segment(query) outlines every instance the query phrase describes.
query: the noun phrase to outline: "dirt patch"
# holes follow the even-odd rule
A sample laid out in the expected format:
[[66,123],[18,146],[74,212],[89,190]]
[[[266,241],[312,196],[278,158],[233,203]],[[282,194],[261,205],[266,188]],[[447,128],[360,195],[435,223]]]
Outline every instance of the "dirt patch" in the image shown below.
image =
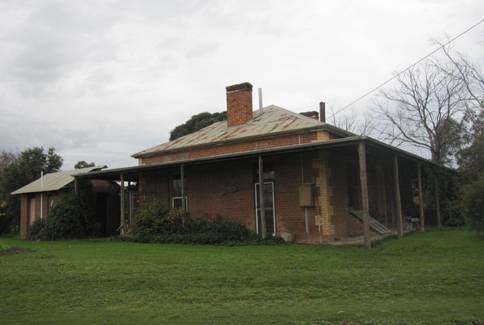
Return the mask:
[[11,247],[1,250],[0,251],[0,256],[5,256],[18,254],[26,252],[30,251],[28,250],[30,249],[19,247]]

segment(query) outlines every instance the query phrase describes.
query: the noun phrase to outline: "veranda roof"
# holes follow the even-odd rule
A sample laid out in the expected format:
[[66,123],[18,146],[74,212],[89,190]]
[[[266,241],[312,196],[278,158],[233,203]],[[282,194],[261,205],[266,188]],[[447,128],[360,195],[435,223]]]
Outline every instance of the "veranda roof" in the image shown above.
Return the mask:
[[225,154],[214,156],[196,158],[192,159],[171,161],[153,164],[131,166],[127,167],[115,168],[98,171],[94,171],[88,174],[76,175],[76,178],[90,178],[113,179],[118,179],[120,174],[124,174],[127,176],[141,172],[176,166],[196,164],[219,161],[253,157],[260,155],[267,156],[275,154],[287,153],[321,149],[325,149],[355,145],[362,141],[372,147],[386,151],[416,162],[421,162],[441,169],[441,166],[436,165],[431,161],[412,153],[392,146],[372,138],[364,136],[352,136],[350,137],[334,139],[323,141],[263,149]]

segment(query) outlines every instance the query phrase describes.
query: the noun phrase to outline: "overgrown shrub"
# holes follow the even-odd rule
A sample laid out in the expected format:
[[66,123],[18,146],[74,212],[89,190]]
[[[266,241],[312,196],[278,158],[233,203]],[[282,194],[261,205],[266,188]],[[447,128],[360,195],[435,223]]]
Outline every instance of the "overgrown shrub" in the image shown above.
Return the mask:
[[83,210],[83,206],[80,200],[73,195],[63,197],[62,200],[53,206],[49,212],[46,222],[48,234],[51,240],[59,239],[78,238],[87,236],[87,229],[89,225],[88,219]]
[[238,222],[223,219],[213,220],[202,218],[193,218],[179,210],[174,209],[170,210],[165,209],[158,202],[146,202],[141,205],[135,217],[135,221],[128,234],[129,239],[140,242],[179,243],[214,244],[220,243],[257,241],[261,239],[254,233]]
[[464,210],[469,226],[479,234],[484,234],[484,173],[481,173],[477,180],[463,187],[463,204]]
[[66,195],[59,200],[50,210],[47,218],[36,220],[29,228],[29,238],[35,240],[48,240],[65,239],[82,238],[88,236],[90,232],[90,222],[85,209],[80,199],[73,195]]
[[448,227],[452,227],[461,226],[465,224],[465,215],[463,211],[462,201],[459,199],[451,200],[442,202],[443,218],[443,224]]
[[47,230],[45,219],[38,219],[32,223],[29,227],[28,238],[31,240],[43,240],[48,239]]

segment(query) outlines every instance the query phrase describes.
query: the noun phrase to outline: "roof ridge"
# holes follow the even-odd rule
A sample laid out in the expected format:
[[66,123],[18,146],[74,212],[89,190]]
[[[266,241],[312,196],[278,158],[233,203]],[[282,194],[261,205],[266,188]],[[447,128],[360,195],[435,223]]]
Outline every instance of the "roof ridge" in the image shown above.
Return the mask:
[[327,124],[320,121],[296,112],[290,110],[277,105],[272,105],[274,104],[270,105],[267,107],[274,108],[275,108],[285,112],[291,115],[305,120],[315,124],[316,125],[322,125]]

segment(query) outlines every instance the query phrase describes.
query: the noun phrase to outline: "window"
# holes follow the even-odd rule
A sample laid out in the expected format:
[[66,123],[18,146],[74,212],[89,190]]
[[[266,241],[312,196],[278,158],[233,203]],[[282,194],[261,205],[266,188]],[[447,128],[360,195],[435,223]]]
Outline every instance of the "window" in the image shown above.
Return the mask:
[[[177,209],[182,209],[182,197],[180,196],[173,196],[172,199],[172,208]],[[186,195],[185,197],[185,201],[186,211],[188,211],[188,199]]]
[[[172,208],[181,209],[182,209],[182,182],[179,175],[178,175],[173,178],[172,183],[172,191],[171,204]],[[185,208],[188,212],[188,198],[185,192]]]

